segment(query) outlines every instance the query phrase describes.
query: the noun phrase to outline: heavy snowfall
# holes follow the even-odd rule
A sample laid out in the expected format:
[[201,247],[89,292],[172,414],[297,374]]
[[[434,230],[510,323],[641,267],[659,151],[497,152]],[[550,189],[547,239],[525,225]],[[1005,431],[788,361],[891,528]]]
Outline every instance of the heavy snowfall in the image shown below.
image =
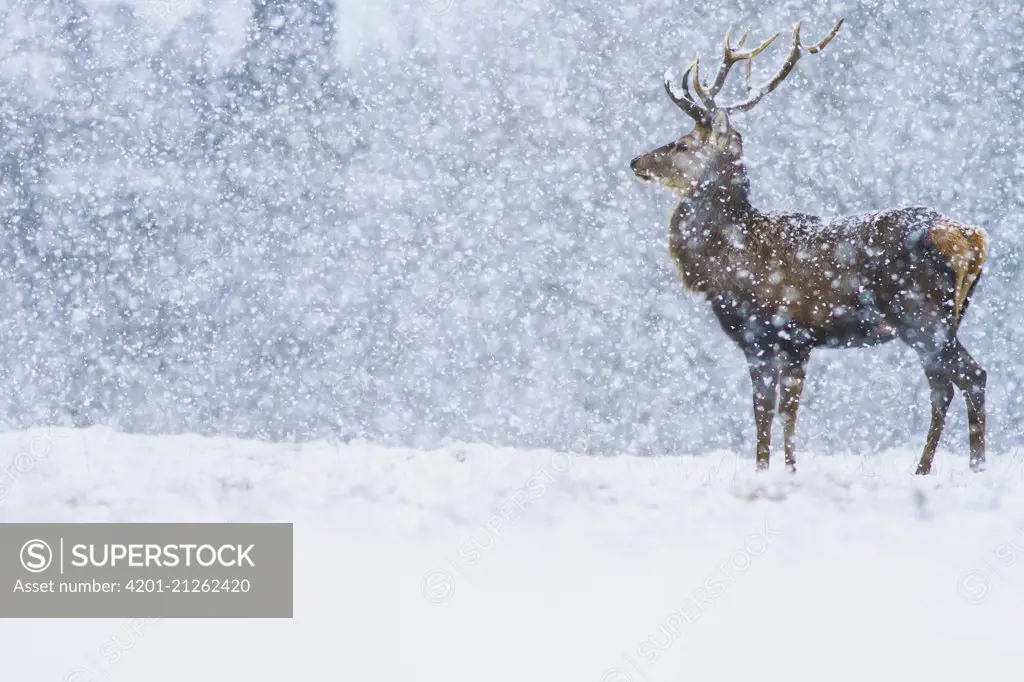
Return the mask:
[[[286,521],[295,523],[295,617],[291,620],[8,620],[0,623],[0,678],[19,682],[338,678],[624,682],[776,676],[797,680],[940,680],[1015,674],[1016,625],[1024,600],[1024,416],[1021,409],[1024,194],[1024,13],[1010,0],[811,1],[325,0],[0,0],[0,521]],[[785,56],[787,33],[798,20],[815,41],[841,17],[846,23],[828,49],[800,64],[756,109],[735,117],[757,208],[835,216],[899,206],[924,205],[987,231],[992,249],[958,337],[988,372],[988,471],[969,472],[966,410],[957,392],[930,477],[912,477],[930,419],[929,390],[916,355],[904,345],[817,352],[811,359],[800,413],[797,474],[783,472],[779,428],[771,472],[756,474],[748,369],[702,299],[684,291],[667,250],[667,224],[676,199],[664,189],[636,182],[629,159],[687,133],[693,125],[664,95],[664,70],[680,75],[698,52],[713,71],[728,26],[757,40],[784,33],[752,66],[754,81],[767,79]],[[742,97],[739,76],[722,94]]]

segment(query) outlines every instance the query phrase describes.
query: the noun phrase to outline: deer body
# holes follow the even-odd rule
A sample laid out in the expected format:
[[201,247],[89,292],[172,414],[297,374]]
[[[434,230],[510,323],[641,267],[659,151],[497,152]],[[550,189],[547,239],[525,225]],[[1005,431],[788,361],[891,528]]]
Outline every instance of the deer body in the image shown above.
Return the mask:
[[[779,347],[834,348],[868,346],[896,339],[901,328],[909,336],[917,327],[916,317],[933,292],[939,295],[930,304],[954,310],[957,273],[931,234],[942,225],[971,231],[927,208],[912,207],[846,217],[827,222],[806,214],[765,214],[754,210],[742,215],[700,216],[690,199],[679,204],[670,222],[669,247],[685,286],[706,296],[730,337],[742,334]],[[968,267],[960,279],[976,281]],[[935,280],[944,280],[946,285],[936,290]],[[962,315],[966,300],[956,310]]]
[[[932,394],[932,422],[917,473],[929,473],[955,384],[967,395],[972,469],[980,469],[984,462],[985,374],[955,338],[988,251],[985,231],[959,223],[925,207],[898,208],[826,221],[812,215],[763,213],[751,206],[746,173],[741,160],[742,140],[729,121],[729,111],[746,111],[785,77],[802,52],[819,52],[837,32],[841,21],[824,41],[808,49],[800,45],[798,23],[790,56],[777,76],[746,103],[721,109],[713,100],[733,63],[754,58],[774,40],[774,36],[752,52],[739,54],[732,50],[727,32],[724,64],[711,87],[701,84],[696,61],[684,77],[685,97],[677,98],[665,83],[671,99],[697,121],[693,132],[633,160],[631,165],[638,178],[658,182],[682,196],[669,225],[669,249],[686,288],[705,296],[724,331],[744,353],[750,370],[757,435],[756,466],[767,469],[770,453],[770,430],[776,408],[783,419],[787,468],[795,469],[794,433],[805,365],[812,349],[871,346],[899,339],[911,346],[921,358]],[[687,80],[692,70],[694,87],[707,108],[702,109],[690,98]]]

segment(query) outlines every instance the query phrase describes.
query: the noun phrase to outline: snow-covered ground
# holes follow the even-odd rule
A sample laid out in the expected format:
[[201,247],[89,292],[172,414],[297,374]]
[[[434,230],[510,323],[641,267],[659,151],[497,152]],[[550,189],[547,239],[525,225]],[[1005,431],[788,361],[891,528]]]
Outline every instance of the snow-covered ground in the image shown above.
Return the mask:
[[909,475],[917,452],[896,450],[874,458],[804,456],[797,476],[753,474],[751,459],[721,452],[698,458],[577,457],[551,451],[517,451],[475,445],[430,452],[323,443],[288,445],[195,437],[141,437],[95,428],[79,431],[43,429],[0,436],[0,521],[295,521],[295,619],[275,621],[155,620],[0,621],[0,678],[14,682],[205,680],[387,680],[612,682],[680,679],[917,680],[1009,679],[1019,675],[1019,621],[1024,603],[1024,485],[1024,467],[1013,453],[992,457],[989,472],[972,476],[961,453],[939,452],[936,473],[926,479]]

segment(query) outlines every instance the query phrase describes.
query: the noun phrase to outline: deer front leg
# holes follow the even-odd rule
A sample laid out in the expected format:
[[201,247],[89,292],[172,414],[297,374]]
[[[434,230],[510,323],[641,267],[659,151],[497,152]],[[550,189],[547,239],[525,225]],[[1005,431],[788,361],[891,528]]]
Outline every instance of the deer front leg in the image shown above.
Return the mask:
[[780,386],[779,411],[783,421],[786,470],[794,474],[796,469],[795,450],[795,434],[797,413],[804,383],[806,357],[802,357],[788,360],[782,368]]
[[779,366],[775,359],[748,356],[748,365],[752,383],[754,416],[756,429],[756,470],[765,470],[769,468],[771,428],[777,400],[779,377]]

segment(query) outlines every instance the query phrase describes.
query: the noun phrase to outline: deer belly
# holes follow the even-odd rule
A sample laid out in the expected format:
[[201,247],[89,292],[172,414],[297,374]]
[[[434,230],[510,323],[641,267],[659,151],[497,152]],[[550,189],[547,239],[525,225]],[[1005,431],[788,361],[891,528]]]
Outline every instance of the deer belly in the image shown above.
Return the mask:
[[861,307],[849,309],[837,308],[831,312],[824,324],[816,325],[812,335],[816,346],[826,348],[847,348],[871,346],[887,342],[896,338],[896,330],[885,322],[880,311]]
[[[809,268],[789,265],[773,286],[767,287],[762,294],[767,308],[777,311],[773,321],[777,326],[788,327],[795,338],[808,345],[827,348],[844,348],[876,345],[896,338],[895,332],[887,323],[875,295],[865,285],[864,278],[855,270],[840,270],[836,268]],[[828,253],[808,262],[828,262]]]

